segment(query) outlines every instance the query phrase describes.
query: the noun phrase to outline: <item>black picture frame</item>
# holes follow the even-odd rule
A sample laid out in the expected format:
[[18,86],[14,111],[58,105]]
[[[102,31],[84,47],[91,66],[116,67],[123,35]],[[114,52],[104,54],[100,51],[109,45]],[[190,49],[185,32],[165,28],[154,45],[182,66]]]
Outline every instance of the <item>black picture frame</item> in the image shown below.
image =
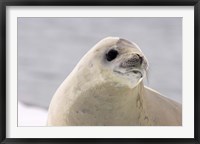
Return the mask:
[[[0,0],[0,45],[1,43],[0,50],[0,68],[1,72],[0,79],[0,142],[3,144],[15,144],[36,143],[40,144],[65,143],[73,144],[82,143],[101,143],[105,144],[112,143],[116,143],[131,144],[129,143],[138,144],[148,143],[151,144],[157,143],[174,144],[200,144],[200,108],[199,87],[198,89],[199,82],[199,78],[198,74],[200,71],[199,63],[200,57],[199,49],[200,49],[200,0],[122,0],[108,0],[104,1],[100,0]],[[194,69],[195,73],[194,74],[195,78],[194,85],[194,101],[195,99],[194,108],[194,113],[195,111],[194,118],[194,138],[124,138],[115,139],[113,138],[84,138],[86,139],[80,138],[6,138],[6,7],[9,6],[64,6],[69,6],[194,6],[194,19],[195,37],[194,41],[195,43],[195,47],[194,52],[195,50],[194,58],[195,62]]]

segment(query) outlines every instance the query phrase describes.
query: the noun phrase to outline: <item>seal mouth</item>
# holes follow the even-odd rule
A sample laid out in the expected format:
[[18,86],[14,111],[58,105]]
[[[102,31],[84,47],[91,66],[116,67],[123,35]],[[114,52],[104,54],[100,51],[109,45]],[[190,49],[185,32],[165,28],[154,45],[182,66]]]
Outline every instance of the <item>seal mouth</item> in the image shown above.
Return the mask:
[[135,74],[140,74],[141,76],[142,77],[143,77],[143,73],[141,71],[137,70],[133,70],[130,72],[133,72]]
[[135,69],[125,72],[125,74],[128,73],[133,73],[137,75],[141,75],[140,76],[141,79],[143,76],[143,72],[142,71],[137,69]]
[[128,70],[124,72],[119,71],[115,70],[113,71],[115,72],[122,75],[127,75],[131,74],[140,75],[140,78],[144,77],[143,76],[143,72],[141,70],[135,69],[131,69],[133,70]]

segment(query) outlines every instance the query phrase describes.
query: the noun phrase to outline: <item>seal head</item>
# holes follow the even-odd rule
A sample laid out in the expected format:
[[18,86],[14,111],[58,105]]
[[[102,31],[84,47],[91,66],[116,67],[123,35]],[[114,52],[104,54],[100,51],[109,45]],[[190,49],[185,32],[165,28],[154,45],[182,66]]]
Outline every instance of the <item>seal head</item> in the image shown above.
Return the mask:
[[132,88],[139,84],[138,83],[142,81],[142,80],[146,74],[146,73],[148,66],[147,60],[142,52],[137,45],[126,40],[120,38],[115,45],[107,49],[106,52],[105,57],[104,64],[109,67],[116,76],[117,78],[121,78],[120,84],[123,81],[127,81],[128,86],[131,88]]
[[[148,63],[146,58],[138,46],[134,43],[128,41],[124,39],[116,37],[109,37],[102,40],[93,47],[91,51],[88,52],[85,57],[90,57],[93,61],[89,60],[90,64],[86,64],[89,65],[95,66],[95,69],[99,69],[100,72],[97,72],[97,74],[100,74],[103,78],[112,83],[114,83],[119,86],[123,86],[125,85],[131,88],[133,88],[140,83],[145,76],[146,76],[146,72],[148,68]],[[84,66],[86,65],[84,62]]]

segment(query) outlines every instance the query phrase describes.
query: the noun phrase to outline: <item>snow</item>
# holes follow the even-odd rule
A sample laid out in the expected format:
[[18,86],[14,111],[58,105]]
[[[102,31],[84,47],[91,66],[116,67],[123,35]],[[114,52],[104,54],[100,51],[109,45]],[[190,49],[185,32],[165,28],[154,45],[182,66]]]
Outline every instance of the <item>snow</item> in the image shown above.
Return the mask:
[[18,105],[18,126],[44,126],[46,125],[47,117],[47,110],[37,107],[25,105],[19,102]]

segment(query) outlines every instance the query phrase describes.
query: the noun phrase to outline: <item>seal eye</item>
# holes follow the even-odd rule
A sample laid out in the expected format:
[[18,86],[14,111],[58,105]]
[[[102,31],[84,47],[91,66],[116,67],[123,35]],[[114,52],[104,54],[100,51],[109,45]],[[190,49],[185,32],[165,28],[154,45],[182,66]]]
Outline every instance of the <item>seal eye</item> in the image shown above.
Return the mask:
[[107,61],[111,61],[115,59],[119,53],[117,53],[119,52],[113,49],[111,49],[106,55],[106,57]]

